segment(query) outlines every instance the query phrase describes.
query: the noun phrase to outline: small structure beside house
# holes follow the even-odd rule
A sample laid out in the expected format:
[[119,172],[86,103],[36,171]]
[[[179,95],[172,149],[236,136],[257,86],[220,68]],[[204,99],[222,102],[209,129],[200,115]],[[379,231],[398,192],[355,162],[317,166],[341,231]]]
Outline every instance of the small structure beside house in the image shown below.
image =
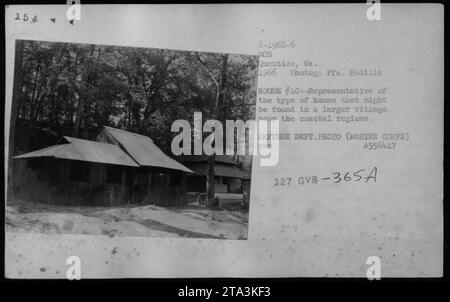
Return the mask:
[[[215,193],[233,193],[242,194],[242,179],[249,179],[248,174],[244,170],[240,168],[238,164],[232,157],[221,155],[216,155],[215,160],[215,168],[214,172],[215,176],[215,183],[214,187]],[[181,161],[195,173],[187,176],[187,192],[197,192],[206,193],[208,168],[208,156],[189,156],[180,158]]]
[[27,159],[30,165],[37,169],[41,180],[49,182],[57,188],[60,197],[57,202],[61,204],[78,205],[107,205],[111,206],[124,205],[130,202],[137,202],[143,204],[153,204],[166,206],[183,204],[186,196],[186,174],[192,171],[166,155],[155,145],[150,137],[141,135],[110,127],[104,127],[98,136],[96,141],[85,140],[66,136],[61,139],[60,144],[14,157],[16,159]]

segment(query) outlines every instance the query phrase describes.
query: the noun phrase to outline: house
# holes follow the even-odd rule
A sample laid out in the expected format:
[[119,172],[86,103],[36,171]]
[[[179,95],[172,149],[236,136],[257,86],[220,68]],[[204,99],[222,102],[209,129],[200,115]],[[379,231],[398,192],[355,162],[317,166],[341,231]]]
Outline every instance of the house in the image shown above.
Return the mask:
[[53,201],[57,203],[75,205],[116,205],[128,201],[130,197],[130,191],[128,186],[130,171],[139,165],[116,145],[107,144],[64,136],[59,144],[39,150],[14,157],[16,159],[27,159],[29,165],[37,170],[39,179],[48,182],[58,189],[58,200]]
[[186,173],[193,173],[193,171],[168,156],[159,148],[156,145],[150,137],[115,128],[105,126],[97,138],[98,141],[119,146],[123,150],[140,166],[136,169],[133,169],[134,175],[135,200],[139,202],[166,206],[183,204],[186,191]]
[[59,203],[74,205],[108,205],[113,206],[126,204],[130,202],[161,205],[165,206],[183,204],[185,196],[185,186],[186,174],[192,171],[166,155],[156,146],[150,137],[137,134],[122,130],[109,127],[104,127],[98,136],[96,141],[85,140],[66,136],[61,139],[59,144],[39,150],[14,157],[16,159],[27,159],[30,165],[38,171],[40,179],[49,182],[58,189]]
[[[216,155],[215,160],[215,167],[214,171],[215,179],[214,189],[215,193],[235,193],[242,194],[243,192],[242,180],[249,179],[249,173],[240,168],[238,163],[231,157],[222,155]],[[208,169],[208,156],[186,156],[184,157],[180,157],[180,160],[195,173],[187,176],[187,183],[186,188],[188,192],[197,192],[206,193],[206,188]]]

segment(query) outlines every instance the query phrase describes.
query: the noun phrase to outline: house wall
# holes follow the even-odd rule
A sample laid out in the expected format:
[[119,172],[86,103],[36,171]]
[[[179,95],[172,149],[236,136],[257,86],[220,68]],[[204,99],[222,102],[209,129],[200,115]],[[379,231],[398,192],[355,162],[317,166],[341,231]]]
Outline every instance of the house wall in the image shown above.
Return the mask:
[[130,189],[126,182],[126,174],[128,167],[122,167],[122,175],[120,183],[106,183],[107,169],[107,165],[98,163],[89,163],[89,181],[72,181],[70,177],[71,161],[58,159],[44,158],[42,168],[39,169],[42,176],[41,180],[48,182],[58,189],[54,200],[48,202],[65,205],[82,206],[113,206],[126,205],[130,198]]
[[[242,193],[242,187],[241,180],[237,178],[224,177],[216,176],[215,179],[215,183],[214,187],[215,193]],[[197,192],[206,193],[206,176],[202,175],[187,175],[187,192]]]
[[[163,206],[170,206],[183,205],[186,201],[186,173],[184,173],[167,169],[151,167],[146,167],[147,174],[146,189],[146,194],[143,200],[145,204],[151,204]],[[180,182],[176,185],[172,184],[171,181],[175,173],[180,178]]]
[[242,183],[241,179],[235,178],[228,178],[228,182],[227,180],[228,186],[228,193],[243,193],[242,188]]
[[188,175],[187,178],[187,186],[186,190],[189,192],[200,192],[205,193],[206,191],[206,176],[202,175]]
[[215,193],[228,193],[228,186],[227,184],[223,184],[219,183],[218,185],[217,183],[214,185],[214,189]]

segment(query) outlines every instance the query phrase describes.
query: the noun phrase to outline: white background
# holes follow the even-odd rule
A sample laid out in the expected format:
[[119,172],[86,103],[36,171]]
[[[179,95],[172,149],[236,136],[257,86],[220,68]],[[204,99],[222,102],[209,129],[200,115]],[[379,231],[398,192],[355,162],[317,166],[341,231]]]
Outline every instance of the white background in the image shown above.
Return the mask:
[[[65,278],[66,258],[74,254],[82,259],[82,278],[155,277],[270,277],[286,276],[331,277],[366,277],[367,257],[375,255],[382,259],[382,277],[403,276],[442,276],[442,194],[443,100],[443,5],[382,5],[382,21],[370,21],[366,19],[367,4],[343,5],[301,5],[99,6],[82,5],[81,20],[70,26],[65,17],[67,6],[11,6],[6,9],[6,121],[8,121],[11,98],[15,39],[75,42],[251,54],[258,54],[258,41],[296,40],[297,48],[276,52],[280,59],[299,60],[308,59],[328,68],[378,68],[383,70],[382,78],[330,79],[294,79],[281,75],[275,78],[259,78],[259,87],[282,87],[289,85],[303,87],[389,87],[389,113],[369,124],[350,124],[316,125],[296,123],[282,126],[283,130],[298,132],[321,131],[380,131],[401,130],[410,132],[411,140],[394,151],[365,152],[359,143],[285,143],[281,145],[279,166],[273,167],[253,166],[248,240],[177,239],[80,235],[57,235],[6,233],[6,276],[13,278]],[[335,170],[379,167],[377,184],[327,184],[273,188],[273,177],[323,175]],[[38,16],[38,23],[14,21],[16,12]],[[10,134],[8,122],[5,126],[5,138]],[[116,247],[117,254],[110,253]]]

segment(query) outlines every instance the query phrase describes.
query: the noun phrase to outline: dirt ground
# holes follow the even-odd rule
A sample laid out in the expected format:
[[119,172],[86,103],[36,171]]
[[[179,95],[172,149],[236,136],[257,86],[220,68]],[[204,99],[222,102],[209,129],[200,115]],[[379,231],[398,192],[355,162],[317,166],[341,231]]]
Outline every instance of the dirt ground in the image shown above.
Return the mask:
[[247,239],[248,211],[236,206],[218,207],[209,207],[198,205],[187,205],[179,207],[162,207],[151,205],[123,207],[84,207],[62,206],[21,201],[9,201],[6,210],[6,231],[67,234],[86,234],[116,236],[176,237],[214,238],[227,239]]

